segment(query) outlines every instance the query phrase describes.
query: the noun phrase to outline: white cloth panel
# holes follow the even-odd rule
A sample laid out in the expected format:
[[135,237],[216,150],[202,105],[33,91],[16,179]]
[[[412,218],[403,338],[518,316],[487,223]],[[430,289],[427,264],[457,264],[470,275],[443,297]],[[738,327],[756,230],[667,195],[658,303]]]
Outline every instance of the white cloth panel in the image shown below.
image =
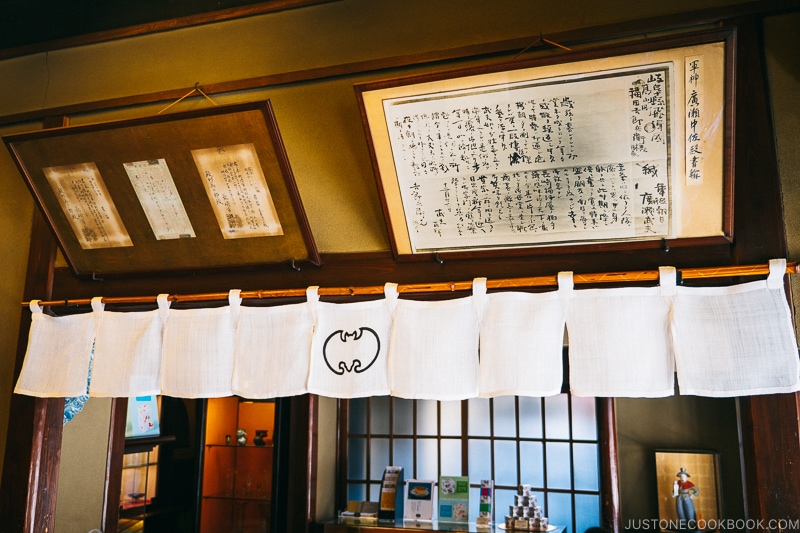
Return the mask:
[[673,323],[675,354],[680,393],[716,397],[724,397],[792,392],[800,390],[800,366],[791,315],[782,283],[785,270],[785,259],[770,262],[771,273],[769,279],[728,287],[699,288],[679,287],[674,300]]
[[397,284],[386,284],[384,288],[385,299],[372,301],[342,304],[319,302],[312,303],[317,317],[312,344],[308,389],[311,393],[338,398],[349,398],[388,395],[390,391],[388,377],[387,357],[394,310],[397,300]]
[[476,302],[474,296],[449,300],[432,302],[399,299],[397,303],[389,350],[389,362],[391,395],[412,399],[428,399],[446,401],[476,397],[478,390],[478,357],[479,335],[478,309],[486,295],[479,295]]
[[537,294],[518,292],[504,292],[489,294],[480,322],[479,397],[492,397],[506,395],[537,396],[548,396],[560,394],[563,381],[563,347],[566,313],[571,292],[571,275],[568,279],[568,286],[564,286],[560,275],[559,291]]
[[246,398],[257,399],[298,395],[307,393],[311,341],[314,328],[313,311],[308,302],[263,308],[244,306],[240,308],[236,329],[233,383],[233,393]]
[[97,318],[102,309],[101,297],[91,299],[93,312],[55,317],[44,314],[36,299],[29,304],[32,314],[26,353],[20,376],[15,387],[15,393],[41,397],[69,397],[85,395],[88,389],[88,378]]
[[241,300],[238,290],[231,290],[229,297],[229,305],[224,307],[180,310],[170,309],[164,330],[161,375],[161,390],[164,395],[187,398],[208,398],[228,396],[232,395],[232,383],[234,352],[234,334],[235,320]]
[[98,322],[93,361],[91,382],[89,392],[92,397],[130,397],[160,394],[160,374],[163,325],[168,313],[170,303],[166,294],[162,294],[157,297],[159,309],[145,312],[111,312],[103,311]]
[[573,394],[580,396],[613,397],[663,397],[674,394],[674,362],[670,344],[669,327],[670,298],[668,294],[674,287],[663,291],[662,287],[646,288],[630,288],[619,288],[575,290],[566,319],[569,339],[570,388]]

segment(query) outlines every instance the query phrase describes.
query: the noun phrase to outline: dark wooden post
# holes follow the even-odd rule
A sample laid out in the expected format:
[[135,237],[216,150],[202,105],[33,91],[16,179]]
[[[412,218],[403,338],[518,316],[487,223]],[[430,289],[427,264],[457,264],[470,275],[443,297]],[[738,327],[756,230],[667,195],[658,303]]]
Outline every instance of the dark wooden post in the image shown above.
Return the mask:
[[[0,489],[0,520],[9,531],[34,532],[50,532],[54,530],[57,485],[62,435],[64,398],[37,398],[12,394],[10,405],[8,433]],[[49,298],[52,292],[52,283],[57,245],[42,215],[35,209],[33,222],[26,280],[23,297],[27,300]],[[14,384],[18,378],[26,350],[31,319],[30,312],[22,310],[14,374]],[[60,119],[57,124],[47,120],[46,127],[65,125]]]

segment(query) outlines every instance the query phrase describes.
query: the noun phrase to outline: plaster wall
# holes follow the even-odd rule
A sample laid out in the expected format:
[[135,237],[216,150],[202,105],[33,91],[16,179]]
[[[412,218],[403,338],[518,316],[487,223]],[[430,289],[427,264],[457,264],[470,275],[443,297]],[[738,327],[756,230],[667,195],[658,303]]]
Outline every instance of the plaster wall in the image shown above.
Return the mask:
[[[402,0],[342,0],[322,5],[0,61],[0,116],[33,110],[274,74],[528,36],[533,40],[542,34],[738,4],[731,0],[676,0],[672,2],[642,2],[631,0],[560,3],[525,0],[438,0],[426,2]],[[322,253],[385,251],[389,246],[352,84],[368,79],[367,74],[287,85],[214,98],[220,104],[270,98],[317,245]],[[0,260],[0,312],[5,319],[0,324],[0,451],[4,448],[21,300],[33,205],[29,195],[7,152],[0,150],[0,233],[5,247]],[[796,103],[799,85],[797,14],[769,18],[765,36],[791,261],[800,253],[797,211],[800,207],[800,186],[797,182],[800,149],[795,133],[800,124]],[[99,516],[86,495],[95,493],[87,479],[72,479],[73,469],[65,463],[59,483],[59,507],[81,506],[88,516]],[[71,117],[73,124],[155,114],[167,103]],[[624,449],[643,453],[649,441],[634,430],[620,435]],[[653,415],[622,401],[617,415],[635,426],[640,418]],[[64,461],[82,461],[72,451],[95,454],[80,441],[65,438]],[[82,414],[96,419],[99,428],[109,418],[106,406]],[[635,497],[638,488],[623,477],[623,500]],[[22,124],[2,129],[1,134],[40,128],[40,124]],[[209,105],[202,99],[193,98],[182,103],[178,111]]]

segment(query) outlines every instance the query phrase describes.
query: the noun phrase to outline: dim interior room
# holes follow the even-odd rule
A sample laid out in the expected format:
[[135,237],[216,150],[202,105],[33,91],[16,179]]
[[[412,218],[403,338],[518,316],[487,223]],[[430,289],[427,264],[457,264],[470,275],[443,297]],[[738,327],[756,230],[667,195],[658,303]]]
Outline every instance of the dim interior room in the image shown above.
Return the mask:
[[[27,348],[33,312],[25,303],[35,299],[62,303],[42,306],[56,315],[91,314],[91,298],[107,298],[106,312],[157,313],[156,295],[215,295],[214,302],[176,298],[170,312],[224,309],[231,289],[250,290],[241,309],[287,309],[307,301],[309,287],[319,287],[320,304],[365,304],[381,299],[389,282],[405,287],[440,284],[438,289],[399,299],[439,305],[471,294],[473,280],[503,281],[556,276],[559,272],[591,273],[658,272],[659,267],[676,267],[687,287],[725,286],[754,280],[747,275],[691,281],[689,270],[765,264],[776,257],[796,262],[800,248],[800,153],[796,96],[800,91],[800,5],[795,1],[681,0],[669,3],[575,1],[561,4],[527,0],[406,2],[399,0],[271,0],[262,2],[225,2],[226,9],[162,14],[163,22],[145,20],[140,8],[106,13],[107,24],[65,18],[77,35],[54,34],[29,43],[1,23],[13,41],[0,51],[0,132],[10,150],[0,150],[0,233],[3,237],[0,342],[0,497],[0,518],[14,531],[126,531],[122,518],[140,512],[143,531],[237,531],[297,531],[352,531],[335,519],[354,500],[379,500],[384,467],[401,461],[407,479],[470,476],[470,522],[474,526],[480,480],[491,477],[496,485],[495,526],[499,530],[516,485],[531,484],[552,523],[576,533],[597,525],[616,532],[642,530],[674,509],[664,510],[659,452],[697,453],[714,458],[715,518],[800,520],[797,425],[800,403],[796,392],[718,396],[680,392],[659,395],[623,394],[587,398],[570,394],[570,335],[563,342],[564,383],[554,394],[441,397],[407,394],[325,395],[304,389],[250,397],[232,394],[165,394],[159,399],[160,436],[139,446],[124,434],[130,400],[107,394],[92,396],[69,423],[63,423],[64,396],[15,394]],[[519,83],[510,73],[521,63],[534,68],[593,61],[606,65],[608,50],[644,50],[654,42],[686,43],[708,33],[728,35],[720,134],[725,148],[719,170],[726,180],[715,200],[721,204],[723,233],[715,238],[543,245],[449,253],[398,253],[397,199],[387,192],[379,139],[369,128],[369,91],[397,99],[394,81],[411,79],[434,84],[462,72],[496,76],[500,83]],[[98,125],[125,123],[130,127],[180,126],[169,117],[223,117],[222,108],[257,112],[259,120],[219,131],[267,127],[265,147],[257,145],[258,155],[274,154],[274,167],[291,177],[285,200],[275,197],[279,214],[294,213],[298,228],[285,231],[286,247],[249,246],[239,238],[242,256],[231,259],[218,234],[203,240],[216,223],[202,185],[194,197],[207,222],[195,223],[201,250],[175,245],[166,254],[136,245],[119,261],[81,247],[75,235],[64,239],[43,188],[14,155],[47,162],[48,150],[25,145],[31,133],[82,127],[93,143],[86,149],[109,146],[123,157],[132,149]],[[134,455],[144,457],[150,487],[122,495]],[[787,275],[784,290],[792,314],[800,280]],[[214,125],[197,133],[218,147]],[[591,289],[627,286],[626,281],[588,284]],[[555,287],[526,286],[522,291],[539,296]],[[153,130],[167,146],[180,136]],[[658,285],[658,276],[633,284],[648,289]],[[246,488],[229,478],[248,470]],[[564,456],[567,475],[549,465]],[[147,301],[113,304],[113,298],[141,298]],[[238,429],[247,430],[243,446],[236,443]],[[697,217],[720,206],[698,206]],[[222,496],[214,483],[233,484]]]

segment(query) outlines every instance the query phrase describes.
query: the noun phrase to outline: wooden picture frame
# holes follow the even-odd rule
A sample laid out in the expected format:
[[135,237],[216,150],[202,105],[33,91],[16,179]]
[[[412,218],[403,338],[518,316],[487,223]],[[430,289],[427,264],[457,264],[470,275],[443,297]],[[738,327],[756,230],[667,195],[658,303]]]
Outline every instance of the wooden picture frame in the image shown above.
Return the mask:
[[[655,450],[655,456],[659,520],[659,526],[661,531],[717,531],[723,515],[718,453],[710,451]],[[676,484],[681,483],[689,483],[680,487]],[[678,505],[682,506],[679,514]]]
[[309,227],[269,100],[119,121],[50,129],[7,136],[3,138],[31,192],[55,236],[67,262],[76,276],[95,276],[253,267],[272,263],[321,262]]
[[671,245],[731,244],[733,236],[732,192],[733,56],[733,33],[729,30],[694,34],[542,59],[469,68],[359,84],[355,87],[395,259],[448,254],[456,256],[526,254],[545,251],[578,251],[643,248]]

